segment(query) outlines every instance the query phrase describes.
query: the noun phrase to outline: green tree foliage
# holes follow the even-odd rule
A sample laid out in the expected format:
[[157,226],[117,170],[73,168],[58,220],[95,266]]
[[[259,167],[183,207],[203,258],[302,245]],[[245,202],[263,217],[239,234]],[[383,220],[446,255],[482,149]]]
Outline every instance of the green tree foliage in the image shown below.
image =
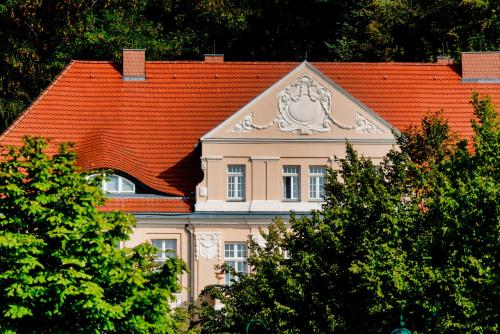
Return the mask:
[[475,133],[471,145],[454,139],[445,121],[437,115],[430,115],[423,120],[421,128],[412,128],[399,137],[400,150],[392,150],[379,166],[360,156],[348,144],[346,158],[342,160],[340,170],[330,170],[325,208],[306,217],[291,216],[289,227],[278,219],[263,236],[267,242],[264,249],[252,242],[249,261],[252,271],[249,275],[238,274],[239,279],[228,286],[209,286],[202,294],[222,301],[226,306],[219,312],[206,303],[196,311],[196,316],[204,333],[239,332],[250,319],[263,319],[275,333],[388,333],[397,326],[400,310],[405,304],[417,303],[409,317],[408,326],[416,333],[494,333],[499,331],[500,287],[500,211],[499,198],[500,132],[498,116],[488,98],[480,99],[474,94],[473,101],[476,116],[473,125]]
[[153,262],[156,251],[151,245],[143,244],[131,249],[117,249],[117,243],[128,238],[134,224],[132,216],[119,212],[102,212],[97,208],[104,204],[104,195],[98,186],[100,178],[90,181],[74,165],[75,155],[68,145],[63,145],[56,154],[49,156],[43,151],[47,148],[47,141],[39,138],[25,138],[23,147],[3,147],[0,166],[0,333],[99,333],[106,332],[129,333],[176,333],[177,322],[169,306],[173,292],[178,289],[178,277],[185,268],[180,260],[170,259],[160,268]]

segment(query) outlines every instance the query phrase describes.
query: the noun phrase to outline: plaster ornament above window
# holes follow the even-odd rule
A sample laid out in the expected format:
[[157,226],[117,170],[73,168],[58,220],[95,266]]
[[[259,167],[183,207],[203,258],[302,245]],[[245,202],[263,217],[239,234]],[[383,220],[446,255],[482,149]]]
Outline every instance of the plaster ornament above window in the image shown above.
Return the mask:
[[266,129],[275,124],[281,132],[294,132],[300,135],[308,135],[316,133],[331,131],[333,124],[340,128],[350,130],[355,129],[355,125],[350,126],[342,124],[334,119],[331,115],[331,111],[332,95],[330,91],[306,74],[302,74],[297,80],[279,92],[277,96],[278,102],[278,112],[276,118],[267,124],[259,125],[254,123],[253,114],[249,114],[235,124],[230,131],[235,132],[252,132],[254,129],[259,130]]
[[355,129],[358,133],[371,134],[381,134],[384,132],[383,131],[360,114],[356,113]]
[[221,247],[220,233],[214,232],[207,233],[195,233],[195,248],[196,260],[198,260],[201,256],[207,259],[211,259],[215,256],[217,256],[219,261],[221,259],[221,255],[220,251]]

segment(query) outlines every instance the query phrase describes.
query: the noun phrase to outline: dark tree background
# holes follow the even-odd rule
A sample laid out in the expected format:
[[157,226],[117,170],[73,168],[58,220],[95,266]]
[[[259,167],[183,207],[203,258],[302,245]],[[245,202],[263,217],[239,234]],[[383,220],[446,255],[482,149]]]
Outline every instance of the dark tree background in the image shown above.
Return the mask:
[[459,51],[495,50],[500,48],[500,3],[493,0],[247,0],[62,0],[9,0],[0,2],[0,131],[6,128],[12,121],[54,78],[71,59],[120,60],[122,48],[147,48],[148,59],[199,59],[203,53],[224,53],[227,60],[305,60],[338,61],[432,61],[437,55],[448,54],[458,59]]

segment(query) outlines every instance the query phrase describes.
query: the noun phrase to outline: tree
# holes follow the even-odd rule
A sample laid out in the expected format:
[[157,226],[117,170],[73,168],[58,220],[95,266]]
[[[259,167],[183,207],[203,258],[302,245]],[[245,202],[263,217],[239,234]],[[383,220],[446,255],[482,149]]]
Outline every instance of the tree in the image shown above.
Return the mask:
[[120,212],[104,212],[99,210],[106,200],[98,185],[101,178],[90,180],[75,167],[75,154],[69,145],[61,145],[57,153],[50,156],[45,153],[49,143],[44,139],[25,137],[23,147],[2,147],[0,163],[0,311],[0,331],[7,333],[95,333],[108,332],[131,333],[176,333],[177,324],[169,306],[173,292],[179,288],[178,277],[186,268],[180,260],[170,259],[160,268],[154,264],[155,248],[144,243],[132,249],[118,249],[117,243],[128,238],[134,224],[133,217]]
[[[252,241],[249,263],[253,271],[248,275],[237,274],[238,279],[228,286],[209,286],[202,295],[218,299],[226,305],[222,310],[215,310],[206,302],[196,313],[203,333],[238,332],[252,319],[262,319],[277,333],[388,333],[396,327],[401,308],[408,304],[417,303],[407,324],[414,333],[493,333],[499,330],[498,311],[500,304],[499,268],[500,250],[500,216],[499,195],[500,131],[498,117],[489,99],[473,95],[475,118],[472,125],[475,132],[471,145],[457,140],[439,114],[426,116],[421,128],[411,128],[399,136],[400,150],[392,150],[379,166],[358,155],[349,144],[339,171],[329,170],[326,201],[322,210],[312,212],[311,216],[299,218],[292,214],[288,227],[278,219],[263,235],[267,243],[263,249]],[[226,266],[221,271],[231,271]]]

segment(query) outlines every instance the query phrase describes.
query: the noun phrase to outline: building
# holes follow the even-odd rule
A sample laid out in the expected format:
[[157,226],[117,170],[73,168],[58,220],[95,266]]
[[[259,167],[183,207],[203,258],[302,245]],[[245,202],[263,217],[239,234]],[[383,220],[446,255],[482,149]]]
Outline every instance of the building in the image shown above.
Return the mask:
[[433,64],[411,63],[353,63],[225,62],[223,55],[206,55],[204,61],[145,61],[145,50],[123,50],[123,69],[111,62],[72,61],[57,78],[0,138],[0,144],[20,144],[23,134],[51,137],[52,143],[74,141],[79,165],[84,169],[112,168],[115,172],[102,187],[111,195],[104,210],[119,209],[133,213],[138,221],[132,237],[120,246],[129,247],[147,241],[161,249],[160,257],[179,256],[189,265],[190,273],[182,276],[183,291],[178,294],[179,302],[194,300],[206,284],[223,283],[228,278],[216,277],[213,266],[225,261],[241,271],[246,270],[247,241],[250,236],[260,243],[259,228],[267,226],[275,216],[288,217],[289,209],[304,214],[321,207],[325,167],[338,168],[337,157],[344,157],[346,140],[352,143],[359,153],[378,162],[395,144],[394,133],[420,121],[426,112],[442,110],[453,129],[466,138],[471,136],[472,107],[469,102],[473,90],[490,97],[500,107],[500,52],[463,53],[462,65],[454,65],[444,58]]

